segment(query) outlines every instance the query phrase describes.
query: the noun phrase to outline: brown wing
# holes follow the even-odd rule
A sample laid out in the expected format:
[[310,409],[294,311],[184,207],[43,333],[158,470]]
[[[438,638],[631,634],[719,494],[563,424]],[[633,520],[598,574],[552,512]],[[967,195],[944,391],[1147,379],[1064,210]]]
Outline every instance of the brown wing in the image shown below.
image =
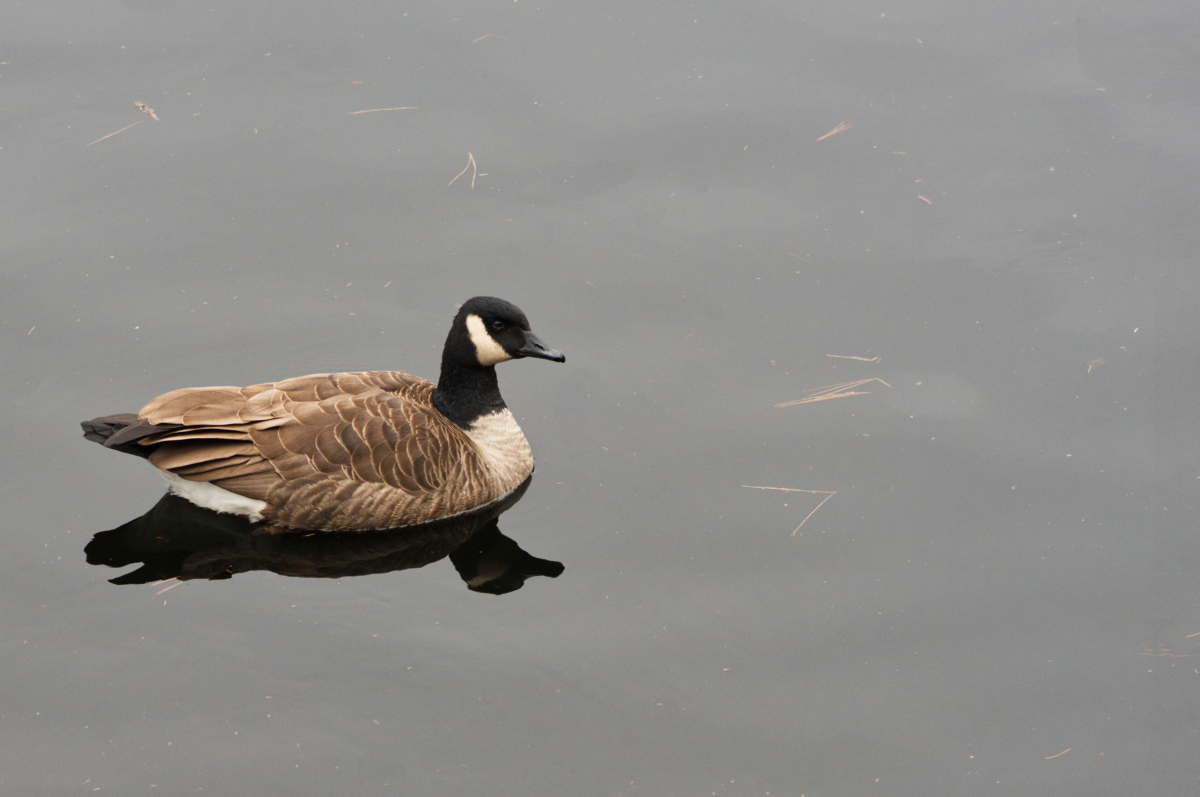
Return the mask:
[[141,420],[151,424],[175,425],[171,430],[138,439],[139,445],[156,446],[148,458],[159,469],[171,471],[190,480],[214,482],[220,486],[236,483],[238,488],[231,491],[260,500],[279,478],[274,468],[258,453],[249,436],[251,427],[276,425],[285,421],[262,409],[260,400],[251,411],[250,402],[274,388],[270,383],[240,388],[231,386],[181,389],[160,396],[148,403],[138,415]]
[[340,480],[388,485],[411,495],[434,492],[446,479],[450,468],[458,458],[452,451],[470,440],[456,427],[427,406],[433,385],[422,381],[388,390],[371,374],[331,374],[326,382],[313,383],[308,377],[277,384],[279,413],[288,420],[277,427],[250,430],[250,437],[260,454],[273,465],[284,481],[300,480],[318,474]]
[[[157,447],[149,458],[154,465],[194,481],[207,481],[241,495],[265,501],[275,510],[293,504],[277,518],[297,526],[320,521],[290,517],[304,504],[306,516],[331,514],[336,504],[394,503],[405,495],[419,499],[437,491],[474,445],[459,428],[428,407],[433,386],[424,380],[394,371],[314,375],[242,388],[230,387],[184,389],[163,395],[146,405],[139,417],[156,424],[183,424],[178,428],[138,441]],[[353,510],[393,518],[398,507],[345,506],[337,513],[340,517]],[[391,490],[362,490],[365,484],[401,490],[400,497]],[[339,522],[344,528],[353,521],[343,517]],[[362,518],[370,526],[383,521]],[[324,493],[319,503],[312,496]]]

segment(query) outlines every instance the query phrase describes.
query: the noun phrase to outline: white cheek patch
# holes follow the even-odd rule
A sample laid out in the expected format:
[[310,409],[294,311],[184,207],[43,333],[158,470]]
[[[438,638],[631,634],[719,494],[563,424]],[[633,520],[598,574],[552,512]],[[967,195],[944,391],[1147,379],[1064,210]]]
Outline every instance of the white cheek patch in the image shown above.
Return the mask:
[[512,359],[511,355],[506,352],[488,333],[481,318],[473,313],[467,316],[466,324],[470,338],[475,348],[478,361],[482,366],[492,366],[498,363]]

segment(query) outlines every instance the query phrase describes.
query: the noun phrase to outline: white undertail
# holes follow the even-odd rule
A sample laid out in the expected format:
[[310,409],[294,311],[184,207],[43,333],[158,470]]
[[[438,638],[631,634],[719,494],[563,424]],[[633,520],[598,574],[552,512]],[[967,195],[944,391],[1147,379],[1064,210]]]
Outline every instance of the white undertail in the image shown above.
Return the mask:
[[190,481],[170,471],[158,470],[164,479],[170,484],[170,491],[196,505],[218,512],[246,516],[254,523],[263,520],[263,511],[268,507],[265,502],[239,495],[207,482]]

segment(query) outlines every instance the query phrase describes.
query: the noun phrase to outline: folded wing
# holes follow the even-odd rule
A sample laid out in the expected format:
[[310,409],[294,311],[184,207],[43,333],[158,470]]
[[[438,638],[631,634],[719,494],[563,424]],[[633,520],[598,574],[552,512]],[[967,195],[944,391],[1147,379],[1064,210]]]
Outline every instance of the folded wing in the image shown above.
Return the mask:
[[240,495],[267,502],[275,522],[306,528],[382,528],[408,524],[410,517],[441,516],[463,510],[459,503],[489,499],[485,496],[446,496],[440,489],[463,464],[474,444],[459,428],[428,407],[433,384],[410,375],[387,371],[314,375],[246,387],[214,387],[177,390],[154,399],[138,415],[143,422],[171,427],[137,441],[155,447],[149,458],[154,465],[189,480],[207,482]]

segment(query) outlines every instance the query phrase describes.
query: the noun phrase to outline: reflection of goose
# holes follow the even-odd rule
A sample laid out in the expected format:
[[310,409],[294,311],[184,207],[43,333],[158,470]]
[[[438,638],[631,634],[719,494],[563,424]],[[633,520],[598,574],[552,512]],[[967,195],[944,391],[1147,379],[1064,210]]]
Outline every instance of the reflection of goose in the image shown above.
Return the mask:
[[82,424],[87,438],[111,448],[146,457],[162,472],[176,494],[204,507],[298,529],[355,530],[395,528],[453,516],[497,501],[520,485],[534,471],[530,446],[499,393],[494,365],[508,359],[532,357],[564,362],[563,354],[546,347],[531,330],[525,315],[513,304],[491,297],[475,297],[461,306],[446,340],[438,386],[405,373],[386,371],[320,374],[246,387],[217,387],[180,389],[154,399],[139,413],[101,417]]
[[401,529],[352,532],[297,533],[230,514],[218,513],[195,505],[175,495],[166,494],[150,512],[114,530],[97,533],[84,549],[90,564],[120,567],[142,561],[143,567],[111,580],[117,584],[140,584],[169,579],[227,579],[240,572],[267,570],[290,577],[337,578],[419,568],[449,556],[471,590],[499,594],[518,590],[529,576],[540,575],[556,577],[564,571],[562,564],[530,556],[499,531],[496,519],[522,497],[531,479],[526,480],[497,503],[453,517]]

